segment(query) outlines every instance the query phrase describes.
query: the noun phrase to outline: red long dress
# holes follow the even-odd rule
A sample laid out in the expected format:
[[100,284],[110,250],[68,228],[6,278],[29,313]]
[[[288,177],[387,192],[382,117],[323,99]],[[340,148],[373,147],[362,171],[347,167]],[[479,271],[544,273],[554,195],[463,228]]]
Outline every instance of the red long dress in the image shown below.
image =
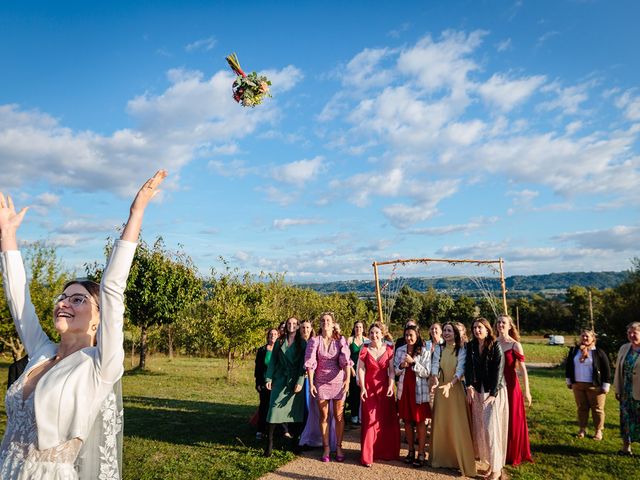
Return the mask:
[[506,463],[515,466],[524,461],[532,462],[526,416],[525,411],[524,399],[516,371],[516,361],[524,362],[524,356],[512,348],[504,352],[505,358],[504,375],[506,383],[509,407],[509,427],[508,431]]
[[365,369],[365,387],[368,395],[361,405],[361,463],[365,465],[372,464],[374,460],[398,460],[400,453],[400,430],[394,395],[390,397],[386,395],[389,383],[389,366],[393,361],[393,349],[389,346],[377,361],[364,345],[359,354],[359,359],[363,362]]

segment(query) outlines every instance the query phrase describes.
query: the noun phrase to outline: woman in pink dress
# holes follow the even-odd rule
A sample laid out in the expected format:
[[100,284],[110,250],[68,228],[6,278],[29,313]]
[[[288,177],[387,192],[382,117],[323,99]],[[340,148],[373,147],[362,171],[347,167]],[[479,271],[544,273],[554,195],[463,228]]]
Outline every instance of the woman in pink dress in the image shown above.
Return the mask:
[[345,338],[340,334],[336,324],[334,314],[330,312],[323,312],[320,317],[321,333],[310,339],[307,345],[305,360],[305,365],[308,375],[310,395],[318,401],[320,428],[322,436],[323,450],[321,460],[325,462],[330,462],[329,423],[329,403],[333,402],[333,414],[335,422],[336,448],[335,460],[339,462],[344,461],[344,454],[342,448],[342,442],[344,430],[344,403],[349,386],[351,361],[349,349]]
[[[519,334],[510,316],[502,315],[497,318],[496,328],[499,335],[497,340],[504,353],[505,361],[504,374],[507,390],[509,409],[509,419],[506,463],[515,466],[525,461],[532,462],[525,408],[525,398],[528,406],[531,406],[532,398],[530,393],[528,376],[525,364],[524,350],[519,342]],[[524,389],[524,397],[521,389],[517,373],[517,368],[521,371]]]
[[394,386],[395,372],[393,364],[394,355],[393,348],[384,342],[385,326],[380,322],[374,322],[369,329],[369,335],[370,343],[362,347],[360,352],[357,371],[361,390],[361,462],[365,467],[370,467],[375,459],[390,460],[398,460],[400,453],[400,430],[394,395]]

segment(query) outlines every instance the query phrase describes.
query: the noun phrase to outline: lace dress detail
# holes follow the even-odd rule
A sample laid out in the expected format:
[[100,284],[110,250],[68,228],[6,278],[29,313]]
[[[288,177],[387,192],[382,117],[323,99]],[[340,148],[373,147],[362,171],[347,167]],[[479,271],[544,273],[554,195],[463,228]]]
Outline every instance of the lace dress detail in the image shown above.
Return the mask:
[[0,479],[5,480],[50,479],[55,480],[76,480],[78,476],[74,466],[74,462],[82,446],[82,440],[75,438],[50,449],[41,451],[37,449],[37,428],[35,419],[34,398],[33,392],[26,400],[23,400],[23,392],[26,375],[22,375],[8,390],[5,398],[7,415],[7,428],[0,449]]

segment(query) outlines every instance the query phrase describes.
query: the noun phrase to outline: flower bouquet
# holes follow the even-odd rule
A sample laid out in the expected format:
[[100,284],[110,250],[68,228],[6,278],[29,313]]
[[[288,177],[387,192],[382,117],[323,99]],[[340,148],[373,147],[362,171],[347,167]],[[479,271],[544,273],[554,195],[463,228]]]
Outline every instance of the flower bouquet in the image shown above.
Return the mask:
[[266,76],[260,76],[254,71],[247,75],[241,68],[236,54],[234,53],[226,57],[226,59],[232,70],[238,75],[232,86],[234,100],[245,107],[254,107],[262,103],[265,96],[271,97],[269,90],[271,83]]

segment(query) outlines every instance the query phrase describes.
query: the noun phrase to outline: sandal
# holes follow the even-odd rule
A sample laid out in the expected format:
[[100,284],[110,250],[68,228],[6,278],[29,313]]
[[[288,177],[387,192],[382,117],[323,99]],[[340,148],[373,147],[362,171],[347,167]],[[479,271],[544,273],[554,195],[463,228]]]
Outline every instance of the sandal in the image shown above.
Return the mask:
[[404,462],[408,464],[412,464],[416,461],[415,450],[409,450],[407,455],[404,460]]
[[417,468],[421,468],[424,466],[425,462],[425,455],[424,453],[420,453],[417,458],[417,459],[413,461],[413,466]]
[[603,439],[603,431],[601,430],[597,430],[593,438],[594,440],[599,441]]
[[576,438],[584,438],[586,433],[586,431],[584,430],[580,430],[576,436],[578,437]]

